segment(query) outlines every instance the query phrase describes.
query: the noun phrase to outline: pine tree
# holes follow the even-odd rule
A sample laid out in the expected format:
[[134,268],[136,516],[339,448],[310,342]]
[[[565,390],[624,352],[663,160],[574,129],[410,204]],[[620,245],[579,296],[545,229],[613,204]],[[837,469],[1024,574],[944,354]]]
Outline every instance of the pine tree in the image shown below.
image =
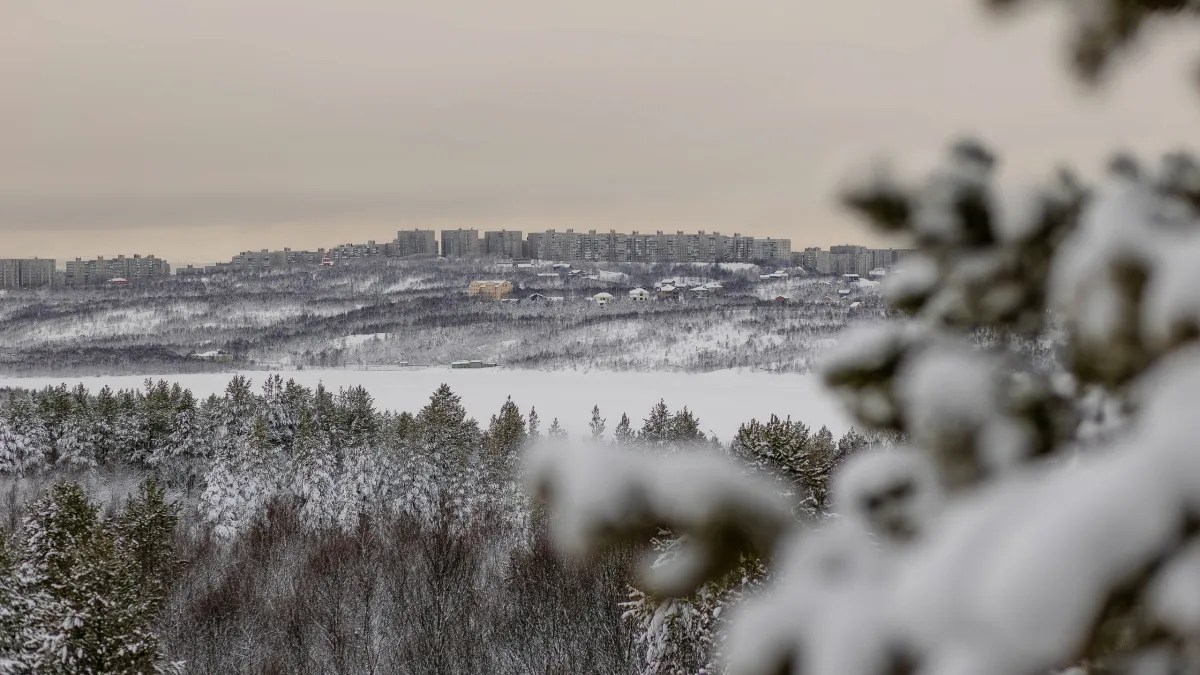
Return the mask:
[[104,464],[117,456],[116,443],[116,423],[118,408],[116,399],[110,387],[104,385],[96,395],[92,417],[95,458],[98,464]]
[[600,410],[598,405],[594,405],[591,416],[591,420],[589,426],[591,433],[591,439],[596,442],[602,442],[606,424],[606,420],[600,416]]
[[206,488],[200,499],[205,519],[213,525],[218,536],[231,537],[245,527],[279,489],[282,477],[277,452],[270,447],[265,419],[257,415],[253,420],[249,437],[240,449],[225,448],[206,476]]
[[553,439],[566,439],[568,436],[567,432],[561,427],[557,418],[554,418],[551,425],[548,430],[547,433],[548,438]]
[[649,417],[645,419],[638,437],[639,442],[649,447],[664,447],[672,441],[672,417],[664,401],[660,400],[652,409]]
[[418,428],[416,445],[405,470],[414,486],[423,493],[416,501],[433,505],[438,509],[447,508],[460,510],[467,506],[467,493],[481,435],[477,423],[468,417],[459,397],[453,393],[447,385],[442,384],[432,395],[429,403],[419,413],[416,420]]
[[703,443],[706,437],[700,430],[699,421],[688,408],[684,408],[672,416],[668,428],[668,441],[674,444],[689,445]]
[[339,437],[346,447],[361,447],[373,441],[378,430],[376,411],[373,398],[363,386],[356,386],[339,392],[335,405]]
[[[14,474],[27,475],[39,471],[45,464],[50,454],[48,437],[45,426],[40,418],[32,397],[24,391],[11,393],[7,409],[7,420],[14,442],[9,446],[16,449],[8,453],[7,462]],[[0,462],[6,461],[0,457]]]
[[96,444],[92,421],[82,413],[70,417],[64,422],[63,427],[58,439],[58,465],[75,468],[94,468],[96,464]]
[[509,396],[502,406],[498,415],[492,417],[487,434],[487,449],[490,456],[504,462],[508,462],[519,451],[526,441],[527,435],[525,420],[518,409]]
[[631,428],[631,424],[627,414],[622,413],[622,417],[614,431],[614,441],[619,445],[628,447],[634,443],[636,439],[635,435]]
[[150,453],[148,432],[149,428],[146,418],[145,400],[140,392],[126,391],[119,391],[116,396],[116,413],[113,430],[113,450],[112,459],[129,464],[143,464],[148,460]]
[[175,524],[173,508],[165,504],[159,491],[132,501],[126,514],[116,522],[100,521],[97,506],[91,503],[76,483],[60,483],[33,506],[22,528],[24,539],[21,572],[25,593],[37,596],[29,618],[37,635],[30,661],[33,671],[51,673],[162,672],[162,656],[158,640],[149,628],[163,596],[162,583],[168,579],[171,559],[169,538]]
[[35,658],[33,647],[39,640],[40,635],[32,620],[40,598],[36,594],[30,593],[19,572],[17,561],[13,559],[8,540],[0,535],[0,673],[33,673]]
[[18,434],[5,419],[0,418],[0,474],[12,475],[20,477],[26,475],[40,466],[40,459],[32,455],[30,447],[26,439]]
[[536,411],[535,407],[531,406],[529,414],[527,427],[528,431],[528,437],[531,442],[535,442],[541,439],[540,424],[540,419]]

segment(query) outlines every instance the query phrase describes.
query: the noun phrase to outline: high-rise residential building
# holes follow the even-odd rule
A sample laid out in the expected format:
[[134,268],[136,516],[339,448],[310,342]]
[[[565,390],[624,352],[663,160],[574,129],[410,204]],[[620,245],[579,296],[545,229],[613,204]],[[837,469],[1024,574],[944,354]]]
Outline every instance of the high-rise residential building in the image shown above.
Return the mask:
[[381,247],[376,244],[375,240],[370,240],[364,244],[351,244],[353,243],[342,244],[331,248],[325,253],[334,261],[339,261],[377,257],[382,256],[386,254],[386,246]]
[[483,235],[483,255],[504,258],[519,258],[524,257],[524,242],[520,231],[499,230],[501,231],[485,231]]
[[594,230],[584,233],[569,229],[563,232],[553,230],[531,233],[526,237],[526,255],[532,258],[546,260],[666,263],[677,262],[719,262],[770,259],[786,260],[790,258],[791,242],[787,239],[757,239],[736,234],[729,236],[714,232],[685,233],[681,231],[625,234],[612,231],[599,233]]
[[424,230],[415,229],[398,231],[394,241],[393,254],[399,256],[430,256],[437,255],[438,250],[435,232],[431,230]]
[[278,269],[298,266],[319,265],[326,252],[323,248],[316,251],[296,250],[286,247],[281,250],[274,250],[262,249],[258,251],[245,251],[234,256],[228,266],[235,270],[255,270]]
[[789,239],[780,239],[766,238],[764,239],[756,239],[751,246],[752,253],[751,258],[757,260],[790,260],[791,250],[791,243]]
[[471,229],[458,229],[454,230],[441,230],[441,256],[451,258],[472,258],[480,256],[480,238],[477,230]]
[[865,278],[872,270],[890,270],[910,251],[906,249],[871,249],[865,246],[849,245],[831,246],[829,251],[825,251],[818,247],[809,247],[792,255],[792,261],[809,271],[819,274],[856,274]]
[[67,261],[64,279],[66,285],[76,287],[106,282],[115,279],[124,279],[130,282],[142,281],[170,276],[170,266],[167,262],[152,255],[143,256],[135,253],[131,258],[119,254],[116,258],[106,259],[102,257],[85,260],[77,258],[73,261]]
[[55,259],[25,258],[15,259],[0,259],[0,288],[6,289],[15,288],[44,288],[54,285],[56,277],[56,263]]
[[272,258],[271,253],[268,249],[262,249],[259,251],[244,251],[234,256],[231,260],[231,265],[234,269],[241,270],[268,269],[271,267],[271,262]]
[[862,253],[868,251],[867,246],[853,245],[836,245],[830,247],[830,254],[851,254]]

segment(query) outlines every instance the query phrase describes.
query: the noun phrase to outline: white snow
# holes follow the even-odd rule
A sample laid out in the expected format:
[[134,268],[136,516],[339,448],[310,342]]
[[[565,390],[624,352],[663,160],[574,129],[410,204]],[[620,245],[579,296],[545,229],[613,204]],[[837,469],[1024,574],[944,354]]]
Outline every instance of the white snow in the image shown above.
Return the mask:
[[[636,428],[661,398],[674,410],[687,406],[699,417],[702,431],[715,433],[723,442],[731,440],[740,424],[755,418],[763,420],[774,414],[795,418],[816,429],[825,424],[838,437],[852,426],[834,397],[822,388],[817,376],[728,371],[697,374],[658,372],[545,371],[494,369],[454,369],[440,367],[397,370],[348,370],[242,371],[257,387],[272,371],[310,387],[320,382],[332,389],[361,385],[373,395],[378,408],[416,412],[428,402],[430,394],[444,382],[460,397],[469,414],[484,423],[497,412],[510,394],[523,412],[534,405],[543,421],[558,418],[563,427],[574,436],[588,436],[591,406],[598,404],[611,429],[625,412]],[[180,383],[199,398],[222,393],[234,372],[149,376],[145,375],[74,378],[2,378],[0,387],[44,388],[66,382],[69,387],[81,383],[94,392],[107,385],[115,389],[140,389],[146,377]]]

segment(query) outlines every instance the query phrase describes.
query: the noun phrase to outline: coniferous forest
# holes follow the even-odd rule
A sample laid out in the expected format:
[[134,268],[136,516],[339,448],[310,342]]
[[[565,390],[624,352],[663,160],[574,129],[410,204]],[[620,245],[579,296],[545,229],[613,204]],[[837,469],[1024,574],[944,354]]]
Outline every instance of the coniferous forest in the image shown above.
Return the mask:
[[[718,656],[722,609],[764,581],[765,567],[749,559],[740,577],[705,589],[691,601],[659,601],[639,590],[634,553],[617,550],[588,573],[551,550],[545,516],[519,484],[520,459],[527,444],[567,439],[557,419],[546,421],[508,399],[486,425],[468,417],[457,396],[443,384],[417,412],[380,411],[365,389],[309,389],[273,375],[257,391],[238,375],[221,395],[197,401],[187,389],[148,380],[142,390],[89,392],[81,387],[9,391],[0,410],[0,544],[0,659],[4,672],[372,673],[619,673],[695,671]],[[705,436],[693,412],[659,403],[642,418],[606,417],[594,407],[587,442],[657,454],[688,452],[734,455],[752,472],[775,478],[779,493],[797,496],[796,519],[820,518],[826,513],[829,475],[842,458],[873,441],[852,430],[840,438],[790,419],[748,420],[729,443]],[[658,531],[651,543],[664,556],[680,543],[669,531]]]

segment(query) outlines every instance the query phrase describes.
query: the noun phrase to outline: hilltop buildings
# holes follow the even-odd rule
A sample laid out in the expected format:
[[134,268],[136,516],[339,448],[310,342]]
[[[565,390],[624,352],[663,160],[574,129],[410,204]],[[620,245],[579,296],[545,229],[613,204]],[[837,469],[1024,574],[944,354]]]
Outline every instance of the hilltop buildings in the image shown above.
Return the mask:
[[44,288],[54,286],[56,279],[56,261],[52,259],[28,258],[13,258],[9,259],[0,259],[0,289],[33,288]]
[[906,249],[871,249],[864,246],[850,245],[831,246],[827,252],[819,247],[810,247],[792,254],[792,262],[811,272],[834,275],[853,274],[866,278],[872,270],[890,270],[910,251]]
[[79,258],[66,262],[64,284],[71,287],[79,287],[104,283],[117,279],[123,279],[132,283],[154,279],[170,277],[170,265],[164,260],[151,255],[144,256],[134,253],[131,258],[120,254],[116,258],[106,259],[102,256],[86,260]]
[[439,252],[434,230],[415,230],[398,231],[393,247],[389,254],[400,256],[434,256]]
[[483,239],[483,245],[481,253],[486,256],[513,259],[526,257],[525,252],[525,245],[520,231],[501,230],[484,232]]
[[480,240],[477,229],[459,229],[455,230],[441,230],[441,256],[448,258],[474,258],[480,256]]
[[562,232],[551,230],[527,235],[525,253],[527,257],[544,260],[663,263],[678,262],[747,262],[755,260],[787,260],[791,253],[790,239],[758,238],[745,236],[736,233],[732,236],[701,232],[688,234],[683,232],[628,233],[589,231],[585,233],[568,229]]

